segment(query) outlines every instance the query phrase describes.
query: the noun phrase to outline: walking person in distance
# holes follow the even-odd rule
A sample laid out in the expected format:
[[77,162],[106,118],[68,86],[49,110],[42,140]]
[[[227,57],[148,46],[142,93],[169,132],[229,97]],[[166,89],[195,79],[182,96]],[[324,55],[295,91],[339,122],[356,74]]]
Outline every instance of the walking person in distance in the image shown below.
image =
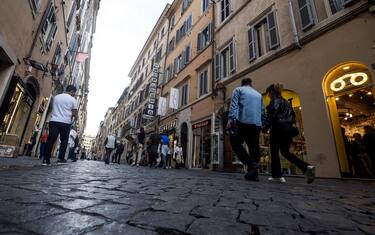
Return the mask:
[[109,164],[112,151],[116,148],[116,140],[115,136],[110,133],[107,137],[104,144],[105,146],[106,153],[105,154],[105,164]]
[[[249,78],[244,78],[241,83],[241,87],[234,89],[232,96],[229,113],[229,117],[227,125],[227,132],[230,136],[230,140],[233,150],[243,164],[247,166],[247,172],[245,175],[245,179],[252,181],[259,181],[258,176],[258,172],[260,156],[259,137],[262,126],[262,123],[265,117],[264,112],[263,98],[261,94],[252,87],[252,80]],[[244,141],[248,145],[249,153],[246,151],[243,145]]]

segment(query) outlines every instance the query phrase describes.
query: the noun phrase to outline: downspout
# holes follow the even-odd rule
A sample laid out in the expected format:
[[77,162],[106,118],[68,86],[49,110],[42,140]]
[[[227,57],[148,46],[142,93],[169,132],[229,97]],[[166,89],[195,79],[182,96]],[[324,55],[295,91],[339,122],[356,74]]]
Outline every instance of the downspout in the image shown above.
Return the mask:
[[211,47],[212,45],[211,51],[212,49],[212,58],[211,65],[212,69],[211,74],[211,90],[212,94],[211,95],[212,99],[215,99],[215,90],[214,92],[215,84],[214,86],[215,80],[215,69],[216,71],[215,64],[215,58],[216,60],[215,53],[216,44],[215,29],[216,22],[215,19],[215,8],[216,4],[215,0],[211,0],[212,6],[212,43]]
[[[64,32],[66,44],[67,49],[69,50],[69,46],[67,32],[68,32],[67,29],[65,19],[66,19],[64,5],[65,7],[65,0],[62,0],[61,2],[63,17]],[[68,61],[69,75],[70,76],[69,79],[69,81],[72,75],[72,64],[71,66],[70,61]]]
[[289,16],[290,14],[291,24],[292,30],[294,38],[294,41],[296,45],[299,49],[302,49],[300,42],[296,25],[294,14],[293,8],[291,0],[288,0]]

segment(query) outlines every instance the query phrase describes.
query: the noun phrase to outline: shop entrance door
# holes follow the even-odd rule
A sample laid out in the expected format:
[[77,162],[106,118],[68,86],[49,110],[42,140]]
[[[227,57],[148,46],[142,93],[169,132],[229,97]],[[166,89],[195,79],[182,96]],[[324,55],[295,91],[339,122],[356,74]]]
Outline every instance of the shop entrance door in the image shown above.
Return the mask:
[[348,177],[371,178],[375,176],[374,140],[375,112],[375,106],[374,89],[369,70],[362,64],[355,62],[351,62],[335,66],[327,75],[324,81],[324,86],[337,148],[342,177]]

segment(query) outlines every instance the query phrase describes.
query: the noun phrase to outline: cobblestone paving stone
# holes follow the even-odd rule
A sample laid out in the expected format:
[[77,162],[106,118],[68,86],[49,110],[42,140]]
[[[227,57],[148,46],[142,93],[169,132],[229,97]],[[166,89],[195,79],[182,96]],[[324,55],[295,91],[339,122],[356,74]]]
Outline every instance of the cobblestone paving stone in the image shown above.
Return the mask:
[[319,179],[311,185],[307,185],[303,178],[287,178],[287,184],[270,183],[262,176],[260,182],[249,182],[244,180],[241,174],[220,173],[203,170],[165,170],[123,165],[106,165],[102,162],[84,161],[62,165],[53,164],[50,168],[39,166],[39,162],[19,159],[10,164],[12,159],[7,159],[6,164],[23,166],[0,170],[0,234],[173,234],[177,235],[188,234],[211,234],[215,235],[236,234],[375,234],[375,182],[330,180]]

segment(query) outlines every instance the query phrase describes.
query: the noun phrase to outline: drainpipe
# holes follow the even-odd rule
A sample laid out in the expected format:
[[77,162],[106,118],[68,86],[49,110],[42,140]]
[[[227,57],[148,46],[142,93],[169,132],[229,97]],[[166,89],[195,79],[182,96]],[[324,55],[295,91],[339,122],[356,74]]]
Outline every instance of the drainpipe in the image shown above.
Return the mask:
[[212,94],[211,96],[213,100],[215,95],[214,92],[215,84],[214,86],[215,80],[215,69],[216,71],[215,65],[215,61],[216,57],[215,52],[216,45],[215,34],[215,14],[215,10],[216,2],[213,0],[211,0],[212,6],[212,59],[211,64],[212,68],[211,75],[211,90]]
[[297,29],[295,20],[293,8],[291,0],[288,0],[289,15],[290,15],[292,30],[294,38],[295,43],[299,49],[302,49],[302,47],[300,43]]

